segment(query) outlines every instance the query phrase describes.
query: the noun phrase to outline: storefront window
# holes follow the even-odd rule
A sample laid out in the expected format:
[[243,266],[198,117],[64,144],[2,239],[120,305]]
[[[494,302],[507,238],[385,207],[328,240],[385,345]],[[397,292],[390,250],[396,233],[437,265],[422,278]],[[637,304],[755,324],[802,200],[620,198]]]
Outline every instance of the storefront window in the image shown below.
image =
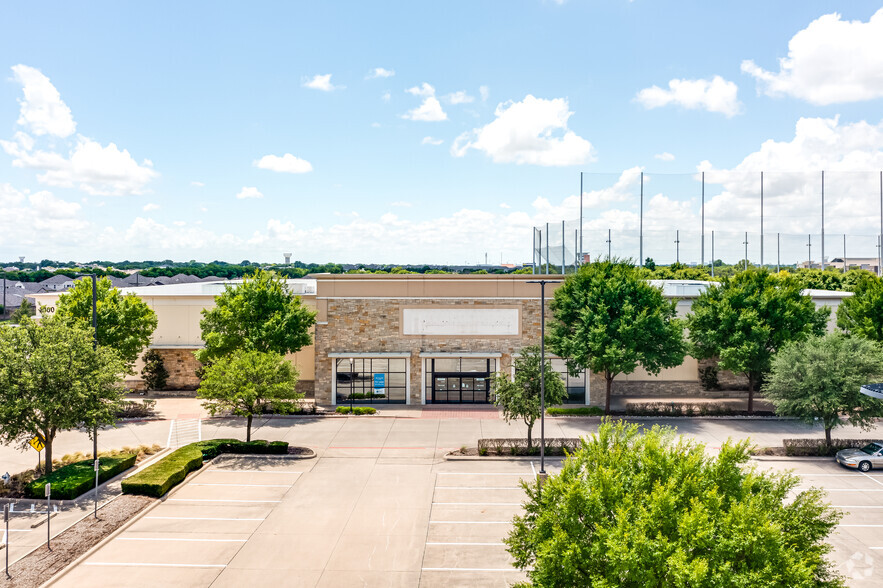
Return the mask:
[[493,374],[497,369],[497,360],[493,358],[471,358],[432,358],[424,360],[425,386],[425,398],[427,403],[487,404],[494,402],[493,389],[491,383]]
[[351,402],[365,404],[406,403],[407,389],[407,358],[355,358],[351,364],[348,358],[337,358],[336,363],[336,399],[338,404],[345,404]]

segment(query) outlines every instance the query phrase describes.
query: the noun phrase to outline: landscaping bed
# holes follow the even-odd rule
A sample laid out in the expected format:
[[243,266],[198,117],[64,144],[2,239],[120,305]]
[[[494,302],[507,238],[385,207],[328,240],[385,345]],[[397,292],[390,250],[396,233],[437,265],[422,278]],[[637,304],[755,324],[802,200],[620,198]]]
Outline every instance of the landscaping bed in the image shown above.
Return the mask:
[[[660,402],[627,403],[625,410],[611,410],[610,416],[670,417],[735,416],[768,417],[776,416],[773,411],[756,410],[750,414],[747,410],[736,409],[727,403]],[[556,407],[548,408],[546,412],[549,416],[604,416],[603,409],[593,406],[583,406],[579,407]]]
[[[51,484],[51,498],[59,500],[72,500],[95,487],[95,480],[94,461],[90,459],[73,463],[62,467],[45,476],[36,479],[25,486],[25,495],[30,498],[43,498],[46,484]],[[135,465],[137,455],[133,454],[118,457],[104,458],[99,458],[98,484],[102,483],[129,469]]]
[[289,453],[289,446],[287,442],[278,441],[274,442],[260,441],[245,442],[232,439],[218,439],[193,443],[178,449],[158,462],[122,481],[122,490],[124,494],[141,495],[159,498],[164,495],[172,488],[184,480],[189,473],[202,467],[204,461],[212,459],[222,454],[284,455]]
[[45,544],[28,555],[12,564],[9,569],[10,577],[1,585],[19,588],[35,588],[43,584],[124,524],[154,501],[143,496],[122,496],[100,507],[98,520],[89,515],[51,539],[52,551],[47,551]]
[[[540,438],[532,438],[532,445],[528,447],[527,438],[489,438],[479,440],[476,448],[463,447],[459,450],[451,453],[451,455],[488,456],[529,456],[540,455]],[[575,451],[582,441],[578,438],[545,438],[545,456],[564,456]]]
[[752,455],[763,456],[819,457],[833,457],[838,451],[849,448],[860,448],[871,442],[879,441],[879,438],[875,439],[832,439],[831,447],[827,446],[824,439],[810,438],[797,438],[795,439],[783,439],[782,447],[757,447],[752,450]]
[[335,411],[338,414],[353,414],[357,416],[362,415],[372,415],[376,414],[376,409],[372,407],[362,407],[364,406],[350,408],[349,406],[338,406]]

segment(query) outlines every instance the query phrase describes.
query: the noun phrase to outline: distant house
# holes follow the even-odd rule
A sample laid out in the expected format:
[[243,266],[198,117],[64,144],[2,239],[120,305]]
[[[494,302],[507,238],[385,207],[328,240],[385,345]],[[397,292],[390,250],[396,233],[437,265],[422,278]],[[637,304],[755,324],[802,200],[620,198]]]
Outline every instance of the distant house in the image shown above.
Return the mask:
[[38,283],[44,291],[65,291],[73,287],[74,281],[72,278],[60,274],[51,277]]

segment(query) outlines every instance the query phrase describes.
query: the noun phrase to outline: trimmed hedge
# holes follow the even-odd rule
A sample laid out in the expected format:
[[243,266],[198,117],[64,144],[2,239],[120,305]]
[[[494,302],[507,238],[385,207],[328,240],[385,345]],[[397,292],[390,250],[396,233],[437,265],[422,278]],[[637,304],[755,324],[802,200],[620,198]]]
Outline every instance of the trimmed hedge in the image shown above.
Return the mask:
[[546,413],[551,416],[603,416],[605,412],[601,408],[593,406],[582,406],[584,407],[552,408],[547,408]]
[[[358,416],[359,415],[371,415],[376,414],[376,409],[372,407],[354,407],[353,414]],[[336,409],[336,413],[341,414],[350,414],[351,410],[350,407],[344,406],[338,406]]]
[[124,494],[144,495],[158,498],[164,495],[173,487],[185,479],[187,474],[202,467],[204,461],[225,453],[240,454],[288,454],[288,443],[280,441],[273,442],[261,441],[244,442],[232,439],[217,439],[206,441],[196,442],[180,448],[158,462],[146,468],[122,482],[122,490]]
[[[46,482],[51,484],[51,498],[62,500],[71,500],[94,488],[95,480],[94,461],[90,459],[77,462],[59,468],[48,475],[34,480],[25,486],[25,494],[32,498],[44,498]],[[137,455],[124,455],[119,457],[104,457],[99,459],[99,483],[103,483],[124,471],[134,466]]]
[[[527,438],[491,438],[491,439],[478,439],[478,455],[485,456],[490,454],[497,455],[511,455],[515,456],[530,455],[539,455],[540,449],[538,438],[534,438],[532,447],[528,448]],[[574,452],[581,442],[580,438],[545,438],[545,454],[553,456],[563,456]]]
[[879,439],[833,439],[830,449],[826,444],[824,439],[810,438],[798,438],[794,439],[783,439],[783,447],[787,456],[834,456],[839,450],[850,448],[860,448],[872,442],[879,442]]

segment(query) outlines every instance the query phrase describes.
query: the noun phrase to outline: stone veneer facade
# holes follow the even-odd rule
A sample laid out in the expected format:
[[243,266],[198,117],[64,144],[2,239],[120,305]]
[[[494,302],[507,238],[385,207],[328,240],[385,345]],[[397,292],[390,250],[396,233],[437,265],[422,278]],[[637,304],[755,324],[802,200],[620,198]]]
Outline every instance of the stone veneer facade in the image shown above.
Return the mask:
[[169,376],[166,387],[167,390],[197,390],[200,381],[196,373],[203,365],[195,359],[194,353],[197,349],[163,348],[156,349],[162,358],[165,368],[168,372]]

